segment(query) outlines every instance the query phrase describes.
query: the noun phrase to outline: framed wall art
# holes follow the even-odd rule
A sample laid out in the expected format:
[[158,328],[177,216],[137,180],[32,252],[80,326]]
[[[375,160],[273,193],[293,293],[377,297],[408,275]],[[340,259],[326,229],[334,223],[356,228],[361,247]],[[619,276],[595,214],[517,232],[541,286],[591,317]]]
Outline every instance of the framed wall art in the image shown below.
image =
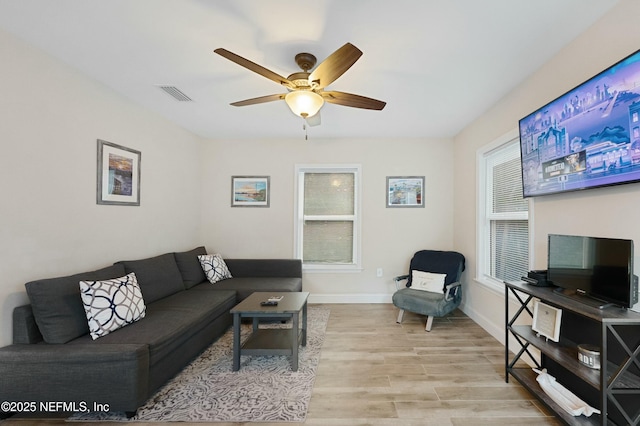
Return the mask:
[[124,205],[139,206],[140,202],[141,152],[102,140],[97,140],[97,204],[114,205]]
[[387,187],[386,206],[387,208],[396,207],[424,207],[424,199],[423,197],[425,176],[394,176],[392,177],[387,177]]
[[231,207],[269,207],[270,193],[270,176],[232,176]]

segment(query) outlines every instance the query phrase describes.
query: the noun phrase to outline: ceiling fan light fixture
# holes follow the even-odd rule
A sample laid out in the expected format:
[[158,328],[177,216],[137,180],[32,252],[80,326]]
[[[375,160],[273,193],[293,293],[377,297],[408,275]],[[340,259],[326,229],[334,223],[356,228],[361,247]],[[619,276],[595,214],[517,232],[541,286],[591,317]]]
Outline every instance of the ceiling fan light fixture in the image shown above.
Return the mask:
[[286,94],[285,101],[293,113],[298,116],[306,118],[314,116],[320,110],[324,103],[324,100],[321,96],[314,92],[306,90],[296,90]]

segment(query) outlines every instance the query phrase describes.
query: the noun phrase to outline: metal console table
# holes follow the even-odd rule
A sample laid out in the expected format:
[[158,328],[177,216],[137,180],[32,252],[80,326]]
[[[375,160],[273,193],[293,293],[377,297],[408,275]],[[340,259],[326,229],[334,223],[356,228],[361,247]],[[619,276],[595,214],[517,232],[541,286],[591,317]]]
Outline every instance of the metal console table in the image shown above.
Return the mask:
[[[505,295],[505,381],[508,382],[510,374],[536,397],[562,421],[570,425],[640,425],[640,314],[629,310],[616,307],[601,309],[554,292],[553,287],[536,287],[520,281],[507,281]],[[531,368],[523,368],[515,364],[526,354],[537,368],[544,368],[564,386],[588,404],[600,410],[602,415],[582,416],[574,417],[565,411],[541,389]],[[534,317],[529,303],[535,298],[562,311],[562,317],[559,342],[550,341],[534,332],[525,319]],[[600,370],[589,368],[578,361],[577,344],[588,344],[600,347]],[[510,293],[520,305],[513,315],[509,315]],[[513,337],[520,346],[514,356],[510,351],[509,342]],[[532,353],[532,348],[536,348],[541,354]]]

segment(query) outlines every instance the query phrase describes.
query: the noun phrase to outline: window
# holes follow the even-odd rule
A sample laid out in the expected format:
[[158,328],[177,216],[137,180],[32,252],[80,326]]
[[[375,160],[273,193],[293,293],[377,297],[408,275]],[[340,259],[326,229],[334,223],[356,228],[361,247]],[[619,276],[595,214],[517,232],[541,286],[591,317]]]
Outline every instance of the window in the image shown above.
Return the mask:
[[528,201],[522,198],[522,184],[519,145],[519,138],[507,135],[508,142],[494,144],[491,149],[481,150],[478,155],[479,165],[479,188],[478,265],[478,277],[482,280],[517,280],[529,270],[529,226]]
[[336,166],[312,165],[314,166],[296,166],[297,186],[295,243],[296,257],[302,259],[304,270],[321,270],[334,271],[359,269],[360,263],[359,237],[360,233],[359,202],[360,165]]

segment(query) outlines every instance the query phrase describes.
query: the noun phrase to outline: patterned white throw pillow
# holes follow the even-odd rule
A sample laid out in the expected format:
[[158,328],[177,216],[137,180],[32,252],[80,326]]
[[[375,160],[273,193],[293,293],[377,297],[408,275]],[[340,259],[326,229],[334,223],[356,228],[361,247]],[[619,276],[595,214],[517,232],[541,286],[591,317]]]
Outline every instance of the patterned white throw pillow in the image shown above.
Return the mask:
[[91,337],[94,340],[118,329],[135,322],[145,317],[146,307],[143,298],[135,273],[131,273],[123,277],[101,281],[79,281],[82,300],[87,318]]
[[418,290],[422,290],[437,293],[443,293],[444,283],[446,278],[446,274],[439,274],[414,270],[412,272],[412,283],[410,288]]
[[198,258],[205,274],[210,282],[213,283],[229,278],[233,278],[227,266],[222,257],[218,254],[209,254],[207,255],[199,255]]

